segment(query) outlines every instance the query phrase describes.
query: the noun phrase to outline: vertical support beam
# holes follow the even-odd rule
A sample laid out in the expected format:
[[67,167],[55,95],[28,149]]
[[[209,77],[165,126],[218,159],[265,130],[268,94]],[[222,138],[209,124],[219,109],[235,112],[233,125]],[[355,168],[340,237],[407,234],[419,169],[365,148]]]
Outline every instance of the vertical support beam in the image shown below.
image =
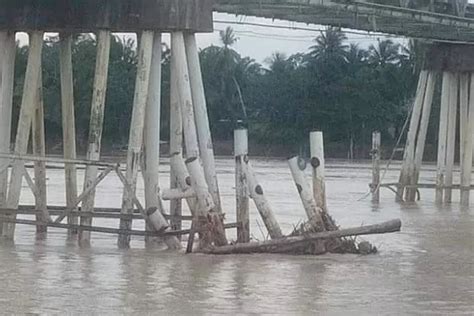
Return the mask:
[[[140,46],[138,49],[138,60],[132,116],[130,128],[128,152],[127,155],[127,161],[126,178],[131,187],[131,193],[124,187],[123,196],[122,207],[121,214],[133,214],[133,201],[130,194],[135,193],[138,170],[140,162],[140,158],[143,142],[143,137],[147,105],[153,47],[153,38],[154,36],[152,31],[143,31],[140,37]],[[118,246],[124,248],[129,247],[130,239],[130,235],[124,234],[118,235]],[[120,219],[120,228],[128,230],[132,229],[132,220]]]
[[183,33],[181,32],[175,32],[171,34],[171,44],[172,54],[175,54],[176,59],[175,68],[171,69],[171,71],[176,73],[177,90],[179,99],[184,135],[184,140],[186,151],[186,158],[199,158],[199,150],[197,133],[196,128],[194,111],[192,99],[191,88],[189,78],[189,74],[185,49]]
[[381,138],[381,134],[378,130],[372,133],[372,149],[371,153],[372,157],[372,182],[371,186],[372,192],[372,202],[380,202],[380,160],[381,152],[380,154]]
[[[160,203],[159,191],[160,135],[161,89],[161,64],[162,50],[161,33],[155,32],[153,39],[152,57],[145,118],[144,151],[145,155],[144,160],[144,170],[141,171],[144,173],[145,197],[145,209],[156,208],[162,213],[162,203]],[[151,228],[147,226],[147,230]]]
[[[62,127],[63,139],[63,155],[65,159],[76,159],[76,136],[75,123],[74,100],[73,70],[72,61],[72,34],[60,34],[59,60],[60,64],[61,96]],[[77,172],[75,164],[65,164],[65,174],[66,206],[68,210],[76,211],[75,203],[77,196]],[[68,224],[77,225],[78,219],[76,215],[68,215]],[[68,229],[68,235],[78,234],[76,229]]]
[[[180,99],[178,93],[178,81],[177,83],[178,74],[172,69],[177,69],[178,65],[177,55],[174,53],[171,54],[170,77],[170,154],[170,188],[179,188],[178,181],[179,174],[175,167],[175,166],[182,166],[184,163],[182,155],[183,145],[183,131],[180,104]],[[182,226],[182,221],[177,217],[182,215],[182,200],[170,200],[170,215],[174,216],[170,222],[172,230],[181,230]],[[173,163],[174,160],[181,165]]]
[[[25,155],[27,151],[31,126],[34,115],[37,98],[37,89],[41,66],[41,59],[43,39],[43,32],[35,31],[30,34],[29,52],[24,84],[22,101],[20,111],[15,146],[14,153],[18,155]],[[18,206],[20,197],[23,174],[24,161],[19,160],[14,163],[10,180],[7,202],[7,208],[16,209]],[[14,239],[15,223],[4,223],[3,236],[8,239]],[[13,217],[16,218],[16,213]]]
[[314,131],[310,133],[310,143],[311,161],[313,180],[313,195],[317,205],[320,208],[325,212],[327,211],[326,197],[325,186],[325,168],[324,145],[323,132],[319,131]]
[[461,158],[462,159],[461,180],[461,206],[465,207],[469,207],[470,193],[470,186],[472,182],[473,155],[474,145],[474,74],[470,74],[470,96],[468,96],[469,103],[468,116],[468,122],[464,126],[464,133],[463,142],[461,145],[463,148],[462,152],[463,154]]
[[399,179],[399,184],[397,188],[397,193],[396,197],[397,201],[401,201],[406,186],[409,182],[410,175],[413,174],[416,138],[418,132],[423,103],[428,77],[428,70],[422,70],[419,79],[415,98],[411,114],[410,123],[405,148],[402,167]]
[[448,71],[443,72],[442,87],[440,109],[440,118],[438,130],[439,130],[438,139],[437,167],[436,186],[435,197],[435,201],[439,204],[443,202],[443,188],[446,169],[446,151],[447,143],[448,115],[450,107],[450,94],[451,90],[452,74]]
[[184,38],[185,44],[192,95],[192,100],[196,122],[197,133],[199,142],[199,149],[203,165],[204,173],[209,189],[211,195],[214,201],[216,211],[222,213],[217,176],[216,173],[215,161],[212,138],[209,123],[205,94],[200,64],[198,51],[195,34],[184,34]]
[[[14,32],[1,32],[3,39],[0,45],[0,77],[1,75],[0,83],[0,152],[5,153],[10,153],[12,109],[14,78],[14,68],[16,51],[15,34]],[[0,207],[6,208],[8,181],[8,168],[4,168],[11,162],[7,159],[0,159]],[[0,222],[0,235],[2,232],[3,226]]]
[[237,230],[237,241],[243,243],[250,242],[249,206],[248,185],[243,170],[243,165],[248,154],[248,130],[243,128],[234,130],[234,142],[235,168],[235,179],[236,201],[236,211],[237,223],[239,223]]
[[[446,172],[444,186],[452,186],[453,182],[453,172],[455,153],[455,149],[457,121],[458,101],[459,84],[459,75],[454,72],[450,87],[450,93],[449,108],[447,137],[446,158]],[[445,188],[445,202],[451,203],[452,199],[452,188]]]
[[[413,173],[410,177],[410,185],[418,185],[419,176],[421,169],[424,151],[425,147],[428,128],[431,112],[436,82],[436,72],[430,71],[428,78],[423,105],[422,115],[420,121],[419,129],[417,137],[415,153],[414,160],[414,168]],[[412,202],[415,201],[417,189],[415,188],[409,188],[406,193],[406,201]]]
[[[36,106],[32,123],[32,146],[34,155],[38,157],[45,157],[46,155],[45,133],[44,122],[44,111],[41,66],[40,67],[39,78],[37,82],[36,95]],[[48,222],[49,218],[47,207],[46,167],[46,163],[43,161],[34,161],[34,167],[35,185],[37,189],[37,194],[35,197],[35,208],[43,213],[36,216],[36,220],[42,222]],[[47,232],[47,226],[42,225],[40,226],[36,226],[36,230],[39,235]]]
[[[97,51],[94,81],[92,99],[90,120],[88,142],[88,149],[86,159],[96,161],[100,160],[101,142],[103,128],[108,72],[111,38],[110,30],[99,30],[97,37]],[[99,169],[97,166],[87,166],[84,178],[84,191],[91,187],[96,179]],[[81,210],[85,212],[94,212],[95,188],[84,198]],[[79,241],[81,245],[89,246],[90,240],[90,232],[81,230],[79,233]],[[88,226],[92,225],[92,217],[81,217],[80,224]]]
[[464,146],[467,129],[469,122],[469,91],[470,73],[461,73],[459,80],[459,107],[460,115],[459,113],[460,131],[460,166],[462,170],[463,159],[462,158],[464,154],[463,149],[464,151]]

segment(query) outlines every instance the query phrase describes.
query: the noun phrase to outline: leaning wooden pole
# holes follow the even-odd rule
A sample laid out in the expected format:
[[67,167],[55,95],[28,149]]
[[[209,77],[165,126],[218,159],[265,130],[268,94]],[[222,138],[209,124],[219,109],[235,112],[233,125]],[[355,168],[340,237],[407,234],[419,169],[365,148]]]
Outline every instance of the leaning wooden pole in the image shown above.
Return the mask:
[[311,158],[310,162],[312,167],[313,185],[313,195],[317,205],[319,207],[324,211],[327,211],[326,197],[325,182],[325,168],[324,145],[324,139],[322,131],[314,131],[310,133],[310,146]]
[[[101,144],[104,116],[107,85],[108,70],[111,39],[111,35],[110,31],[104,30],[100,30],[97,36],[97,53],[92,97],[90,121],[89,125],[88,148],[86,158],[88,160],[96,161],[100,160]],[[84,191],[91,187],[96,179],[99,170],[98,166],[88,165],[85,170],[84,183]],[[94,188],[84,199],[81,210],[85,212],[94,212],[95,190]],[[90,231],[79,231],[79,243],[87,246],[90,242]],[[90,226],[92,223],[92,217],[81,217],[80,225]]]
[[[418,134],[416,144],[414,159],[414,168],[412,173],[409,178],[409,185],[417,185],[422,164],[427,134],[431,112],[436,82],[436,73],[432,71],[428,74],[428,78],[423,105],[422,115],[421,115]],[[416,193],[416,189],[411,188],[406,191],[406,201],[411,202],[415,201]]]
[[317,205],[314,199],[310,185],[306,181],[304,172],[300,168],[298,163],[299,157],[295,156],[288,160],[289,167],[298,192],[299,194],[308,219],[312,229],[312,231],[318,232],[326,230],[323,220],[322,215],[323,210]]
[[215,207],[217,212],[222,213],[218,182],[216,172],[213,144],[209,122],[204,88],[198,51],[195,34],[184,34],[184,38],[189,72],[189,77],[191,88],[197,132],[199,143],[200,155],[203,165],[204,172],[210,193],[214,201]]
[[471,74],[470,89],[469,107],[467,115],[468,115],[468,122],[464,126],[464,131],[463,144],[461,145],[463,148],[462,152],[463,154],[461,158],[462,159],[461,182],[461,195],[460,202],[463,207],[469,207],[470,197],[470,186],[472,182],[472,173],[474,142],[474,74]]
[[160,144],[161,96],[161,64],[162,50],[161,33],[155,32],[153,41],[152,57],[149,84],[147,102],[146,107],[145,124],[144,153],[145,151],[144,164],[145,170],[141,170],[144,175],[145,195],[145,209],[156,208],[161,212],[163,211],[161,208],[162,204],[159,195],[160,188],[159,183]]
[[439,204],[443,202],[443,190],[445,174],[446,164],[447,131],[448,127],[448,118],[450,99],[450,95],[452,76],[451,72],[443,71],[442,88],[441,94],[440,115],[439,128],[438,143],[437,166],[436,186],[435,195],[435,201]]
[[428,70],[422,70],[419,79],[416,94],[411,113],[409,128],[404,152],[402,168],[400,174],[396,197],[397,201],[401,201],[407,184],[408,186],[410,174],[413,174],[414,166],[414,159],[416,143],[416,136],[418,132],[422,110],[424,97],[428,78]]
[[[4,37],[0,47],[0,66],[1,70],[0,89],[0,152],[5,153],[10,153],[11,128],[14,79],[14,70],[16,51],[15,36],[15,32],[2,32]],[[5,167],[10,163],[9,159],[0,159],[0,207],[6,207],[8,182],[8,168]],[[3,226],[0,222],[0,235],[2,232]]]
[[380,202],[380,160],[381,152],[380,154],[381,138],[381,134],[378,130],[372,133],[372,149],[371,153],[372,157],[372,184],[371,182],[372,200],[374,202]]
[[[143,31],[140,37],[140,45],[138,49],[138,61],[131,124],[130,125],[129,142],[127,156],[127,161],[126,178],[131,187],[133,194],[135,194],[137,177],[140,163],[144,129],[146,114],[148,93],[150,82],[150,76],[153,47],[153,41],[154,35],[152,31]],[[131,197],[129,191],[124,188],[121,214],[129,214],[133,213],[133,202]],[[130,235],[120,234],[118,238],[118,246],[124,248],[129,247],[130,239]],[[130,230],[132,227],[132,220],[128,220],[120,219],[120,229]]]
[[[32,122],[32,146],[34,155],[38,157],[45,157],[46,155],[45,133],[44,118],[44,112],[42,78],[41,69],[40,70],[39,78],[37,82],[36,94],[36,106]],[[46,172],[46,163],[43,161],[36,161],[34,164],[34,174],[37,193],[35,197],[35,205],[36,209],[42,212],[36,215],[36,220],[40,222],[48,222],[50,219],[47,207],[47,195]],[[36,228],[38,234],[46,233],[48,227],[39,225]]]
[[[65,159],[76,159],[76,136],[75,123],[74,100],[73,68],[72,63],[72,34],[60,34],[59,60],[60,64],[61,96],[62,127],[63,139],[63,155]],[[76,210],[73,206],[77,197],[77,173],[75,164],[65,164],[65,179],[66,205],[69,210]],[[78,217],[71,214],[68,218],[68,224],[74,225],[78,224]],[[67,234],[72,235],[78,232],[74,229],[69,229]]]
[[450,88],[449,110],[448,119],[447,135],[446,158],[446,172],[444,182],[444,186],[446,186],[444,198],[444,201],[450,203],[452,200],[452,191],[451,187],[453,183],[453,172],[455,155],[457,120],[458,107],[459,75],[454,72]]
[[254,202],[267,230],[269,235],[272,239],[279,238],[283,236],[281,229],[271,208],[269,203],[264,194],[263,188],[258,182],[249,161],[248,162],[248,158],[243,166],[243,171],[248,184],[249,194]]
[[[27,153],[31,125],[34,115],[37,96],[37,89],[41,68],[41,59],[43,39],[43,32],[35,31],[30,34],[30,38],[28,59],[23,90],[23,94],[18,123],[15,145],[14,153],[18,155],[23,155]],[[18,206],[20,197],[24,166],[24,161],[18,159],[13,165],[8,194],[7,203],[7,208],[16,209]],[[14,239],[15,223],[7,223],[4,225],[3,236],[8,239]],[[15,220],[16,215],[12,216]]]
[[249,208],[249,201],[247,180],[243,171],[243,166],[248,155],[248,130],[243,128],[234,130],[234,144],[235,166],[235,180],[236,202],[236,212],[237,222],[241,224],[237,229],[237,241],[245,243],[250,241],[250,231]]

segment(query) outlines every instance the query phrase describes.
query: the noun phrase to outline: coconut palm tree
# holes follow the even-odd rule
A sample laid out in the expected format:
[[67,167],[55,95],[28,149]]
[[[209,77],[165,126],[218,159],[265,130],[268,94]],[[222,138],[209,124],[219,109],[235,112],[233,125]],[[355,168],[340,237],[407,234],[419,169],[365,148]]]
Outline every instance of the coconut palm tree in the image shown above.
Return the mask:
[[338,28],[333,27],[329,27],[326,31],[322,32],[320,36],[315,39],[316,45],[310,47],[311,50],[309,54],[310,56],[318,61],[328,61],[329,59],[333,59],[337,61],[346,61],[346,55],[348,47],[344,42],[347,38],[345,34]]
[[378,40],[378,44],[376,46],[372,44],[369,48],[369,62],[376,65],[381,65],[381,66],[399,61],[400,45],[395,43],[391,40],[384,40],[382,41]]

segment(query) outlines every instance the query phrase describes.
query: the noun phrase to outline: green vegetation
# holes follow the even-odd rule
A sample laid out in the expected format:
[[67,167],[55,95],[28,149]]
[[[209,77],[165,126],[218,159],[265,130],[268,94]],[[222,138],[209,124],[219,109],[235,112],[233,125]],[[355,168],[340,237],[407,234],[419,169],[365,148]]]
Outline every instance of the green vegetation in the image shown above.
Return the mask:
[[[315,43],[308,52],[287,56],[275,52],[262,66],[248,57],[242,56],[231,47],[238,39],[230,28],[221,33],[222,45],[207,47],[200,52],[204,80],[213,135],[216,141],[232,140],[232,130],[241,123],[249,128],[251,139],[268,148],[277,145],[286,145],[289,151],[300,151],[306,148],[307,134],[314,129],[324,130],[330,155],[342,157],[366,157],[373,129],[382,131],[385,144],[393,144],[406,118],[414,93],[419,65],[420,50],[412,45],[407,48],[388,40],[380,41],[366,50],[354,45],[348,45],[345,35],[337,29],[330,28],[315,39]],[[135,42],[114,37],[112,41],[103,144],[110,149],[126,145],[131,114],[136,67]],[[75,40],[73,50],[75,97],[78,145],[82,151],[86,143],[95,59],[95,38],[89,35],[80,35]],[[45,43],[43,65],[45,112],[48,143],[50,148],[61,148],[60,88],[59,83],[58,38],[51,38]],[[169,73],[170,51],[164,44],[163,67],[162,140],[168,140],[169,89]],[[27,47],[18,47],[14,104],[17,116],[27,56]],[[433,140],[433,135],[429,135],[429,142]]]

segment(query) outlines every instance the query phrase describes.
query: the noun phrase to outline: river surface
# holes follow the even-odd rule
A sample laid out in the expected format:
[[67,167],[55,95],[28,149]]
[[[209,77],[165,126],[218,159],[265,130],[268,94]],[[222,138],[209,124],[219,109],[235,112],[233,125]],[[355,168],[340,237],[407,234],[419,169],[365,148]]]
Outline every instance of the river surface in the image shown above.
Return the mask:
[[[349,315],[403,315],[408,314],[473,315],[474,309],[474,196],[471,192],[471,209],[459,209],[458,191],[454,191],[454,203],[444,207],[435,207],[433,190],[421,190],[421,201],[410,205],[394,203],[394,193],[382,189],[380,204],[374,205],[366,194],[371,175],[369,164],[334,162],[327,165],[327,187],[329,211],[343,228],[375,223],[395,218],[402,219],[402,232],[364,238],[379,247],[379,254],[369,256],[328,254],[323,256],[249,255],[213,256],[177,253],[146,248],[142,238],[133,238],[130,250],[117,249],[115,235],[92,233],[92,247],[80,248],[72,241],[68,241],[64,230],[50,229],[46,240],[35,240],[34,227],[17,225],[15,244],[0,244],[0,314],[81,314],[94,315],[117,314],[209,315],[214,314]],[[285,234],[306,217],[285,161],[279,160],[258,160],[253,162],[257,174]],[[227,222],[235,222],[233,159],[219,159],[217,167]],[[120,207],[122,189],[117,178],[111,175],[98,187],[97,206]],[[64,179],[62,170],[48,169],[48,200],[51,205],[64,203]],[[254,238],[261,240],[265,237],[259,215],[251,206],[251,231]],[[422,175],[422,182],[432,183],[434,178],[433,167],[428,165]],[[168,165],[163,165],[160,179],[163,187],[168,187]],[[395,182],[398,175],[395,167],[386,174],[385,182]],[[33,199],[25,185],[22,197],[22,204],[31,204]],[[112,220],[97,220],[96,225],[117,227],[119,222]],[[143,197],[143,187],[140,181],[138,195]],[[235,231],[228,231],[229,238],[235,238]],[[142,222],[136,221],[134,228],[141,228]]]

